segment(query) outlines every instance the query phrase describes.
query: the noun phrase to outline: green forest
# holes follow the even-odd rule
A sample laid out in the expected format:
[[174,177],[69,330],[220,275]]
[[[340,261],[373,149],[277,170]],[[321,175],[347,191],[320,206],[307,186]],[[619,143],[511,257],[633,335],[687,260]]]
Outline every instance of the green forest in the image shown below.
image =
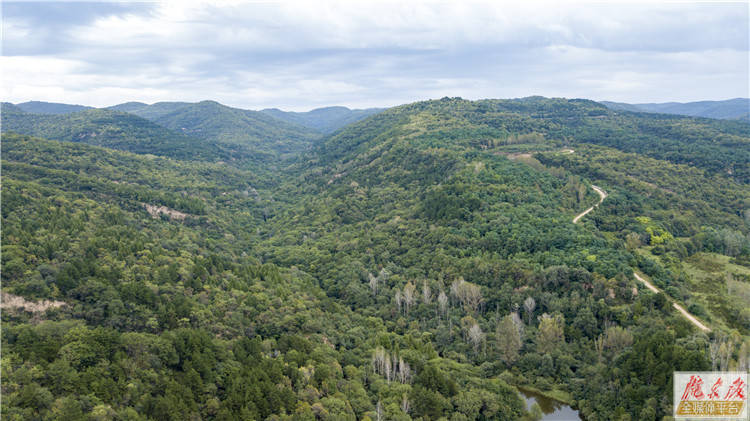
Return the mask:
[[[320,131],[275,118],[272,113],[249,114],[213,102],[157,107],[134,103],[117,110],[92,109],[63,114],[33,114],[2,104],[2,418],[9,420],[539,420],[541,408],[527,406],[519,390],[532,391],[573,407],[584,420],[671,420],[673,371],[747,370],[750,353],[750,123],[613,110],[593,101],[532,98],[470,101],[457,98],[424,101],[341,119],[343,126]],[[678,303],[710,329],[702,331],[671,306]],[[607,191],[605,200],[575,224],[573,218],[601,200],[592,185]],[[661,292],[653,294],[633,273],[649,279]]]

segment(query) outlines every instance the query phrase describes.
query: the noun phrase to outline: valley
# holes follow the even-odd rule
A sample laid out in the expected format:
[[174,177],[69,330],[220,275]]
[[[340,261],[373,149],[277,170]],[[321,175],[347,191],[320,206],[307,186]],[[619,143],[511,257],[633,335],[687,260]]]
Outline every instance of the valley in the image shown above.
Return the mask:
[[429,420],[540,419],[524,396],[549,397],[566,404],[566,412],[587,420],[660,420],[672,413],[672,371],[706,371],[725,360],[728,369],[747,369],[750,340],[750,172],[750,125],[743,122],[613,110],[590,100],[534,97],[475,101],[447,97],[379,109],[325,108],[304,113],[241,110],[214,102],[126,103],[100,110],[53,104],[2,104],[2,167],[3,417],[9,419],[81,419],[86,414],[108,414],[112,419]]

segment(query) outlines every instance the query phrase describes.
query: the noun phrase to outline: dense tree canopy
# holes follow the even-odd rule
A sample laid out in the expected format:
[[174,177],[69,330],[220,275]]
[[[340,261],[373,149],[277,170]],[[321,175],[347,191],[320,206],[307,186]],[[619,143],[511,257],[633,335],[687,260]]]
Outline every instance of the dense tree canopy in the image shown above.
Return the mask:
[[[447,98],[392,108],[344,128],[293,160],[227,164],[198,154],[187,158],[169,137],[149,138],[149,146],[164,156],[138,154],[139,131],[128,133],[114,150],[86,144],[30,137],[25,134],[48,136],[54,125],[27,114],[28,134],[3,133],[2,246],[3,313],[2,413],[8,420],[80,419],[479,420],[532,418],[516,388],[539,391],[575,406],[588,420],[658,419],[671,414],[672,371],[711,369],[721,345],[729,367],[747,365],[750,283],[750,189],[747,184],[748,128],[741,123],[616,113],[590,101],[534,98],[504,101],[468,101]],[[713,329],[704,334],[672,309],[671,301],[680,302]],[[598,201],[592,182],[610,194],[601,205],[575,225],[573,217]],[[649,277],[664,293],[653,294],[634,281],[634,269]],[[207,148],[220,144],[215,138],[204,138]],[[268,153],[288,153],[267,144]]]

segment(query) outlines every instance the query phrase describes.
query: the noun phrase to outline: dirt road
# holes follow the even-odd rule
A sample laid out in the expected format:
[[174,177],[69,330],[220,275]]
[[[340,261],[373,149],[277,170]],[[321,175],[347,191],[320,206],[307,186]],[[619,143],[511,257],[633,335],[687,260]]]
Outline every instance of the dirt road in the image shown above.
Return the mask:
[[[701,322],[695,317],[684,309],[681,305],[675,302],[667,295],[668,300],[672,302],[672,306],[678,311],[688,320],[701,330],[709,333],[711,329]],[[592,185],[591,187],[599,194],[600,198],[599,202],[595,205],[587,209],[572,220],[575,225],[584,216],[592,211],[607,197],[607,193],[599,187]],[[637,280],[641,282],[650,290],[655,293],[660,293],[661,291],[638,273],[634,272],[633,274]]]
[[[705,332],[709,332],[711,329],[709,328],[688,312],[680,305],[672,300],[668,297],[668,298],[672,303],[673,307],[680,312],[683,316],[697,327]],[[633,274],[637,280],[641,282],[650,290],[656,293],[662,292],[660,290],[639,274],[635,272]]]
[[594,210],[595,206],[596,207],[603,202],[603,200],[607,197],[607,193],[599,187],[598,186],[592,185],[591,187],[599,194],[600,198],[599,202],[593,206],[585,210],[585,211],[578,215],[573,219],[573,223],[575,224],[584,216],[590,212]]

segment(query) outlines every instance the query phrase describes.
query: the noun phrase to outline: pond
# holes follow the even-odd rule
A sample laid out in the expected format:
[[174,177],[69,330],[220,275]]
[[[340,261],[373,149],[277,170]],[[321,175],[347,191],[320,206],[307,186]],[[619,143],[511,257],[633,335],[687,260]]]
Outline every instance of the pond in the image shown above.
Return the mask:
[[575,410],[565,403],[555,400],[532,391],[519,388],[520,393],[525,398],[527,410],[530,409],[534,402],[538,403],[544,414],[542,421],[555,420],[576,421],[581,419],[577,410]]

